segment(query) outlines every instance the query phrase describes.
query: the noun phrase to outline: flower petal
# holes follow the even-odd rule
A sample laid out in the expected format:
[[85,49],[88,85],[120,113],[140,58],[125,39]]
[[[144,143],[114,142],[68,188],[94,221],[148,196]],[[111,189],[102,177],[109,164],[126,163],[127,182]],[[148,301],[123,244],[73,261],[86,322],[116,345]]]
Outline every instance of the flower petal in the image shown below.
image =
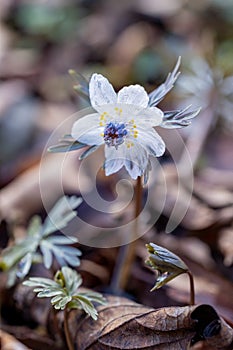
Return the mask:
[[104,164],[105,172],[106,176],[108,176],[119,171],[122,167],[124,164],[125,157],[124,154],[124,145],[120,145],[117,150],[115,147],[111,147],[105,146],[105,157],[106,159]]
[[99,145],[104,143],[103,135],[102,137],[101,135],[103,132],[104,128],[99,126],[99,114],[97,113],[93,113],[95,114],[90,114],[77,120],[73,125],[71,133],[72,137],[78,141],[85,144],[90,145]]
[[105,77],[100,74],[93,74],[90,80],[89,87],[90,100],[93,108],[99,112],[98,107],[103,105],[110,104],[115,104],[117,100],[117,96],[113,88],[113,87]]
[[163,113],[159,108],[153,107],[149,107],[151,108],[147,108],[139,112],[137,116],[133,119],[135,119],[135,123],[145,124],[148,126],[157,126],[161,124],[163,119],[164,114]]
[[116,149],[113,147],[105,147],[105,155],[106,159],[105,164],[105,172],[106,176],[110,175],[119,171],[122,167],[124,165],[127,171],[133,180],[139,176],[143,176],[144,172],[148,165],[148,155],[147,151],[136,142],[133,143],[133,139],[132,141],[133,145],[129,149],[125,143],[121,145]]
[[158,134],[153,128],[147,129],[143,129],[145,128],[138,127],[137,130],[138,130],[137,141],[139,143],[146,149],[149,154],[155,157],[158,157],[163,155],[165,151],[165,144],[161,137]]
[[138,85],[130,85],[132,86],[123,87],[118,93],[117,103],[122,104],[130,104],[134,105],[139,106],[142,108],[146,108],[148,106],[149,98],[149,97],[145,90],[142,86]]
[[124,163],[125,167],[132,179],[136,179],[138,176],[142,176],[147,168],[149,155],[148,154],[145,148],[144,148],[138,143],[134,141],[133,143],[132,141],[132,146],[128,149],[125,145],[125,161]]
[[103,114],[106,121],[107,122],[111,121],[126,122],[130,121],[135,116],[142,110],[142,108],[138,106],[128,104],[121,104],[115,103],[117,104],[106,104],[98,107],[98,113]]

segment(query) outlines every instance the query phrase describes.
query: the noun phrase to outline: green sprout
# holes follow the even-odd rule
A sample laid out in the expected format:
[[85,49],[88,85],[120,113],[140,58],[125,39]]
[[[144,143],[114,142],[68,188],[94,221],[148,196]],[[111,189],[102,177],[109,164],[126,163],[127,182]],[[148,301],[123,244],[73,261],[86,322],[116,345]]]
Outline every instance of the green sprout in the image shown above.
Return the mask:
[[189,277],[190,281],[190,305],[194,305],[194,287],[193,278],[192,274],[187,266],[178,256],[166,249],[153,243],[145,244],[149,254],[149,258],[144,262],[153,269],[157,271],[157,277],[156,282],[154,286],[151,291],[158,289],[166,284],[173,279],[180,275],[180,274],[187,273]]
[[23,279],[28,273],[31,267],[32,263],[43,261],[45,267],[48,269],[52,266],[53,257],[55,257],[60,266],[66,265],[75,266],[80,266],[80,261],[79,256],[81,255],[81,251],[77,248],[66,246],[78,242],[77,237],[60,235],[51,235],[56,231],[61,230],[76,216],[76,212],[74,210],[82,201],[82,199],[75,196],[70,197],[64,196],[55,204],[42,224],[40,216],[34,216],[30,222],[27,231],[27,236],[22,240],[18,242],[13,246],[6,248],[2,253],[0,260],[0,269],[9,272],[8,279],[8,287],[12,286],[16,282],[16,278]]
[[98,314],[93,302],[100,304],[105,304],[105,300],[103,296],[99,293],[90,291],[86,291],[82,292],[78,291],[82,283],[82,279],[80,274],[75,271],[67,266],[63,266],[55,275],[53,281],[52,279],[36,277],[30,277],[29,280],[24,281],[23,284],[30,287],[34,287],[33,291],[37,293],[37,297],[42,298],[48,297],[51,298],[51,303],[55,309],[60,310],[64,310],[65,308],[72,309],[79,309],[83,310],[96,321]]
[[64,265],[55,275],[53,280],[48,278],[32,277],[28,280],[23,282],[23,285],[34,287],[33,291],[37,293],[37,298],[51,298],[51,303],[56,310],[64,310],[64,328],[68,350],[74,350],[74,346],[71,337],[68,324],[68,312],[72,309],[78,309],[83,311],[95,320],[98,318],[98,313],[94,305],[94,303],[102,305],[106,304],[105,298],[99,293],[87,290],[81,291],[79,289],[82,283],[81,275],[74,270]]

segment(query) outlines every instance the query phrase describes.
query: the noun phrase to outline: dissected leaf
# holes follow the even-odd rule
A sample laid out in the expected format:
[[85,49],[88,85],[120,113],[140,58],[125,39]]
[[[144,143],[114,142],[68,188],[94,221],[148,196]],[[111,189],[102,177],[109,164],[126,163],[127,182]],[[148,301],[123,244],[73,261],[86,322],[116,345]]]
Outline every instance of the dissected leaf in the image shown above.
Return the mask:
[[20,261],[18,264],[17,277],[22,278],[24,278],[28,273],[31,267],[32,261],[32,253],[30,252],[28,252]]
[[77,304],[77,306],[80,305],[80,306],[76,308],[78,308],[82,309],[95,320],[97,320],[98,316],[98,313],[91,301],[90,302],[89,298],[84,295],[78,295],[74,298],[73,302],[75,301]]
[[74,210],[77,206],[81,204],[82,200],[80,197],[73,196],[69,197],[67,196],[63,196],[55,205],[49,212],[47,217],[44,222],[43,227],[43,236],[46,236],[58,230],[60,230],[65,227],[68,223],[70,221],[76,216],[76,212]]
[[29,236],[34,236],[39,233],[41,228],[42,224],[41,218],[37,215],[33,216],[29,223],[27,230],[28,237]]
[[172,72],[168,74],[168,75],[164,83],[162,84],[157,88],[149,94],[149,105],[152,106],[156,106],[164,97],[173,87],[180,73],[178,70],[180,65],[181,59],[181,57],[179,57],[175,66]]
[[48,269],[51,267],[52,263],[53,255],[52,256],[52,251],[51,247],[47,244],[46,240],[42,240],[40,243],[40,248],[43,258],[43,262],[45,267]]
[[15,244],[15,245],[4,250],[0,259],[0,269],[9,271],[8,270],[12,269],[8,285],[12,285],[16,281],[16,277],[23,279],[28,274],[39,247],[42,254],[43,261],[46,268],[48,269],[52,266],[53,255],[61,266],[66,265],[76,266],[80,265],[80,259],[81,251],[76,248],[67,246],[68,244],[72,244],[78,241],[76,237],[70,236],[59,236],[49,237],[52,233],[63,228],[76,216],[76,212],[74,210],[82,201],[81,197],[71,196],[73,197],[63,196],[55,205],[49,213],[43,224],[42,223],[40,217],[36,216],[31,219],[28,229],[28,235],[22,241]]
[[164,114],[162,122],[160,125],[161,127],[169,129],[178,128],[182,128],[187,126],[191,124],[191,119],[195,118],[199,113],[200,112],[200,108],[192,110],[189,110],[191,106],[189,106],[185,108],[180,110],[168,111],[164,112]]
[[87,146],[88,145],[79,142],[73,139],[71,140],[65,140],[61,139],[59,143],[56,145],[50,146],[48,149],[48,151],[54,153],[67,152],[81,149]]
[[[67,265],[67,264],[71,266],[78,266],[80,265],[80,261],[79,256],[81,255],[81,251],[78,249],[73,247],[69,247],[65,246],[68,244],[72,244],[78,240],[74,237],[70,236],[68,237],[57,236],[53,237],[49,237],[45,239],[42,239],[40,243],[40,248],[43,255],[43,259],[45,267],[49,269],[52,264],[52,260],[53,254],[58,262],[59,262],[60,266]],[[66,242],[64,243],[62,245],[62,242]]]
[[99,148],[99,145],[93,145],[95,146],[91,146],[85,151],[80,155],[79,159],[82,160],[84,159],[94,152]]
[[28,280],[23,282],[22,284],[30,287],[34,287],[34,292],[38,293],[36,297],[43,298],[52,298],[51,303],[55,309],[59,310],[63,310],[67,307],[70,309],[74,308],[83,310],[96,321],[98,314],[95,307],[92,302],[95,302],[99,304],[105,304],[105,300],[100,293],[92,292],[79,292],[79,288],[82,284],[82,280],[81,275],[74,270],[68,267],[63,266],[55,275],[53,280],[47,278],[33,277]]
[[73,87],[76,92],[81,96],[85,98],[86,100],[90,101],[89,96],[89,84],[88,82],[83,75],[76,71],[72,69],[70,69],[69,72],[70,75],[73,79],[75,83],[75,84]]
[[34,252],[37,247],[38,243],[38,239],[37,241],[35,237],[28,236],[26,239],[19,243],[11,247],[6,248],[2,253],[2,255],[0,259],[0,268],[4,270],[8,270],[18,263],[30,252]]

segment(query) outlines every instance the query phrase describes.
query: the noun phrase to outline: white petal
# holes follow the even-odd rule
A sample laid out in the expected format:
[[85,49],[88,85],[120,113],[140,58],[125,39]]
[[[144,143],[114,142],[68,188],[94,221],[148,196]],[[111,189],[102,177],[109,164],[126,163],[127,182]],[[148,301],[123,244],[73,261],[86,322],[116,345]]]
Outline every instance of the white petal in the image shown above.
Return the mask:
[[105,113],[105,116],[106,122],[112,121],[123,122],[127,122],[131,120],[142,110],[141,107],[135,106],[136,105],[118,104],[105,104],[107,105],[99,106],[97,111],[101,114]]
[[104,143],[103,135],[102,137],[101,135],[103,132],[104,128],[99,126],[99,115],[98,113],[94,113],[81,118],[74,123],[72,129],[71,134],[74,139],[82,143],[84,143],[88,145],[99,145],[103,143]]
[[124,147],[125,146],[121,145],[117,148],[119,149],[115,149],[115,147],[111,147],[105,146],[105,159],[106,157],[105,164],[105,172],[106,176],[108,176],[112,174],[117,172],[123,167],[125,158],[124,153]]
[[125,87],[121,89],[118,93],[117,103],[122,104],[131,104],[137,106],[141,106],[139,107],[144,108],[148,107],[149,97],[145,90],[142,86],[138,85],[130,85],[132,86]]
[[132,140],[133,144],[134,145],[129,148],[125,147],[125,167],[132,179],[136,179],[138,176],[142,176],[147,168],[149,155],[148,154],[146,150],[138,143]]
[[152,169],[152,167],[150,159],[149,158],[148,163],[143,175],[144,175],[144,179],[143,179],[144,181],[144,185],[146,185],[148,181],[149,177],[149,174]]
[[165,143],[155,130],[151,128],[149,129],[144,129],[139,127],[138,129],[137,127],[138,132],[137,141],[139,143],[146,149],[149,154],[155,157],[158,157],[163,155],[165,151]]
[[135,144],[128,149],[125,143],[119,146],[117,150],[113,147],[105,146],[105,155],[106,159],[105,164],[105,172],[107,176],[117,172],[121,169],[123,165],[124,165],[132,179],[136,179],[139,176],[143,176],[144,172],[148,165],[148,154],[145,148],[144,148],[139,144],[133,140],[127,140]]
[[143,124],[149,126],[157,126],[161,124],[163,119],[163,113],[159,108],[153,107],[149,107],[151,108],[147,108],[139,112],[137,116],[134,119],[137,126],[137,123]]
[[97,107],[108,104],[115,104],[117,100],[117,96],[113,88],[113,87],[105,77],[100,74],[93,74],[90,80],[89,87],[90,100],[93,108],[99,111]]

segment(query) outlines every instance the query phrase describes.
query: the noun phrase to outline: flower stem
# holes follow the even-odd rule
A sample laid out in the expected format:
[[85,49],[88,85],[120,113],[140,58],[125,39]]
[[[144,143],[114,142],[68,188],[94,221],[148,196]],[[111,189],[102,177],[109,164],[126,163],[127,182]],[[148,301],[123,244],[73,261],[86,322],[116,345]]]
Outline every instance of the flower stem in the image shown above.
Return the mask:
[[69,312],[67,306],[64,310],[64,329],[66,341],[67,345],[69,350],[74,350],[74,346],[72,341],[70,332],[69,328],[68,321]]
[[194,283],[194,279],[192,274],[190,270],[188,270],[187,273],[189,277],[190,285],[190,305],[195,305],[195,296]]
[[131,232],[131,243],[128,244],[121,247],[119,253],[112,280],[111,285],[113,292],[117,292],[126,288],[129,278],[131,267],[133,262],[135,258],[136,247],[138,234],[138,218],[141,210],[142,204],[142,196],[143,192],[142,183],[142,178],[138,176],[137,181],[135,188],[135,195],[134,200],[135,204],[134,219],[134,225]]

